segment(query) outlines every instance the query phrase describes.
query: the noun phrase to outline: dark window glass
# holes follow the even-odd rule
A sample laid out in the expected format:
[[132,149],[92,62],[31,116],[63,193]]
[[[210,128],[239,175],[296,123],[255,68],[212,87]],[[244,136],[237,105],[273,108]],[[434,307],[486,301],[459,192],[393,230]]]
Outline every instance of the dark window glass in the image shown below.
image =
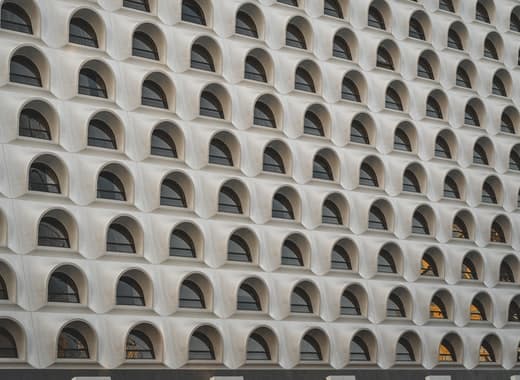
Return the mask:
[[435,157],[450,159],[452,159],[452,156],[450,147],[444,137],[440,136],[439,135],[436,139],[435,146]]
[[39,87],[42,87],[42,82],[39,70],[37,66],[28,58],[24,56],[19,55],[15,55],[11,60],[10,67],[10,82],[17,83]]
[[470,320],[473,321],[486,321],[487,319],[486,311],[483,305],[479,300],[475,298],[470,306]]
[[390,70],[394,70],[394,66],[393,59],[391,55],[385,47],[381,46],[378,49],[377,55],[377,59],[376,63],[377,67],[384,68]]
[[103,80],[99,74],[93,70],[86,68],[82,68],[79,75],[78,93],[84,95],[96,97],[107,98],[107,91],[106,86]]
[[319,361],[323,360],[320,346],[318,342],[313,337],[309,335],[305,335],[302,339],[300,345],[300,361]]
[[408,136],[404,130],[400,128],[397,128],[395,132],[394,138],[394,142],[393,146],[395,150],[410,152],[412,151],[412,147]]
[[70,248],[70,243],[68,233],[66,229],[62,223],[52,217],[44,217],[40,222],[39,226],[38,235],[38,246],[42,246],[60,248]]
[[349,357],[350,361],[355,362],[366,362],[371,361],[370,352],[367,345],[360,336],[355,336],[352,340],[350,346],[350,353]]
[[182,12],[181,19],[188,22],[201,25],[206,25],[205,15],[198,3],[192,0],[183,0],[182,5]]
[[[4,280],[0,274],[0,300],[8,300],[9,298],[9,296],[8,289]],[[1,353],[0,356],[1,358]],[[1,341],[1,337],[0,339]]]
[[102,171],[99,175],[97,183],[97,198],[101,199],[105,199],[121,201],[126,201],[126,196],[124,186],[120,179],[114,174],[110,172],[106,171]]
[[306,111],[304,119],[304,134],[316,136],[323,136],[325,135],[322,123],[319,117],[315,113],[311,111]]
[[298,246],[294,241],[287,239],[284,243],[282,247],[281,258],[281,265],[295,266],[304,267],[304,262],[302,254]]
[[249,336],[247,343],[247,357],[246,355],[247,360],[271,360],[271,356],[270,352],[269,347],[265,339],[261,335],[254,333]]
[[327,200],[323,203],[322,212],[322,223],[326,224],[341,225],[343,224],[343,220],[341,212],[336,204],[331,200]]
[[467,125],[476,126],[480,126],[479,116],[475,110],[471,105],[467,105],[465,111],[464,123]]
[[344,99],[356,102],[361,102],[361,99],[359,91],[357,86],[352,80],[348,78],[344,78],[344,79],[342,83],[342,89],[341,96],[342,94],[342,99]]
[[488,162],[487,154],[483,147],[479,144],[477,143],[474,148],[473,155],[473,163],[476,164],[485,165],[489,165],[489,160]]
[[262,307],[257,293],[253,287],[247,284],[242,284],[238,290],[237,301],[237,310],[257,311],[261,311]]
[[333,248],[331,255],[331,269],[338,270],[352,270],[352,265],[350,257],[347,251],[340,245],[336,244]]
[[180,289],[179,304],[180,308],[205,309],[206,305],[204,295],[201,290],[199,286],[194,282],[190,280],[185,280],[182,284]]
[[361,315],[361,309],[357,298],[354,294],[347,290],[345,290],[342,295],[340,303],[340,315],[346,315],[357,316]]
[[307,49],[307,46],[305,38],[303,34],[297,26],[293,24],[288,24],[286,31],[286,46],[293,47],[301,49]]
[[478,280],[478,273],[474,264],[469,258],[464,258],[461,269],[461,277],[462,279],[473,280]]
[[504,112],[502,115],[500,128],[502,132],[514,134],[516,133],[515,126],[512,120],[507,113]]
[[352,54],[347,42],[340,36],[336,35],[334,38],[333,43],[333,56],[339,58],[350,60],[352,60]]
[[304,289],[299,287],[295,287],[291,295],[291,312],[296,313],[313,313],[313,306],[310,298]]
[[472,84],[470,79],[466,71],[463,67],[459,66],[457,70],[456,79],[456,85],[467,88],[472,88]]
[[497,76],[495,76],[493,80],[492,89],[492,93],[495,95],[507,97],[507,91],[505,86],[502,80]]
[[150,10],[148,0],[123,0],[123,7],[139,10],[145,12],[149,12]]
[[451,0],[439,0],[439,9],[444,10],[450,12],[455,12],[455,10],[453,4]]
[[392,293],[389,297],[387,301],[387,317],[405,318],[406,316],[406,311],[403,303],[398,295],[394,293]]
[[374,206],[370,209],[369,215],[368,226],[369,229],[382,230],[388,230],[388,227],[385,216],[381,211],[380,209]]
[[30,18],[23,8],[11,2],[7,3],[7,2],[2,6],[1,13],[1,28],[15,31],[28,34],[33,34],[32,24]]
[[245,64],[244,78],[246,79],[258,81],[262,82],[267,83],[267,76],[264,68],[261,62],[256,58],[252,56],[248,56],[246,59]]
[[274,218],[294,220],[295,216],[292,206],[290,202],[283,194],[278,193],[273,197],[272,208],[272,217]]
[[373,6],[370,6],[368,16],[368,26],[384,30],[386,30],[385,20],[379,10]]
[[422,256],[421,263],[420,275],[422,276],[437,277],[439,276],[439,272],[437,266],[437,265],[433,257],[426,253]]
[[234,166],[233,159],[231,152],[228,147],[224,142],[217,138],[212,138],[209,149],[209,163],[214,164],[226,166]]
[[75,283],[67,274],[60,272],[54,272],[51,276],[49,281],[48,288],[48,302],[76,303],[80,303],[79,293]]
[[421,40],[426,40],[426,36],[423,28],[421,24],[417,19],[413,18],[410,20],[409,31],[409,37],[415,38]]
[[476,5],[476,19],[483,22],[488,23],[490,23],[490,18],[488,12],[486,8],[482,3],[478,2]]
[[0,358],[18,358],[18,353],[16,343],[12,335],[4,328],[0,326]]
[[224,119],[225,115],[221,104],[218,98],[212,93],[208,91],[203,91],[201,95],[200,102],[200,110],[199,112],[201,116],[204,116],[221,119]]
[[338,18],[343,18],[343,14],[342,9],[340,5],[337,1],[338,0],[325,0],[324,3],[324,14],[330,16]]
[[215,72],[215,67],[213,58],[207,49],[201,45],[197,44],[193,44],[191,52],[191,59],[190,64],[191,68],[202,70],[206,71]]
[[399,362],[415,362],[416,360],[413,348],[409,342],[404,338],[400,338],[397,344],[396,351],[396,361]]
[[506,243],[506,238],[502,227],[499,223],[495,221],[492,225],[490,233],[490,241],[493,242],[502,243]]
[[435,79],[434,73],[432,68],[430,64],[426,58],[422,57],[420,57],[418,63],[418,70],[417,75],[420,77],[433,80]]
[[481,199],[482,203],[497,204],[497,199],[496,194],[491,184],[487,182],[486,181],[483,185]]
[[406,170],[403,176],[403,182],[402,187],[403,191],[407,192],[420,193],[421,191],[421,187],[414,173],[413,174],[410,170]]
[[271,128],[277,128],[276,120],[273,112],[269,106],[261,101],[257,101],[255,105],[254,112],[254,118],[253,122],[255,126],[256,125]]
[[438,296],[434,296],[432,299],[430,306],[430,319],[448,319],[448,315],[447,310],[442,299]]
[[126,359],[141,359],[139,360],[148,359],[155,359],[155,354],[152,342],[146,334],[138,330],[132,330],[129,334],[127,338],[126,347]]
[[431,96],[429,96],[427,101],[426,114],[429,117],[440,119],[443,119],[443,113],[441,108],[439,104],[435,98]]
[[452,29],[450,29],[448,35],[448,47],[453,49],[460,50],[464,50],[464,46],[460,37],[456,30]]
[[189,360],[215,360],[215,352],[211,340],[204,334],[196,330],[191,337],[189,343]]
[[119,280],[117,287],[116,296],[116,305],[139,306],[145,306],[145,301],[144,294],[140,285],[132,278],[128,276],[122,276]]
[[494,363],[496,362],[496,358],[492,345],[488,342],[484,340],[481,345],[479,352],[479,360],[480,362],[489,363]]
[[88,129],[88,146],[100,147],[101,148],[117,150],[117,142],[114,134],[112,130],[104,121],[97,119],[92,119],[89,124]]
[[469,239],[469,234],[466,225],[463,220],[459,217],[455,217],[455,218],[452,225],[452,236],[453,238],[464,239]]
[[218,211],[221,212],[236,214],[242,214],[243,212],[241,201],[236,192],[229,187],[223,186],[219,192],[218,207]]
[[378,256],[377,263],[377,272],[382,273],[397,273],[397,270],[395,262],[391,254],[391,253],[384,249],[381,251]]
[[132,49],[132,55],[153,60],[159,60],[159,55],[156,44],[150,36],[144,32],[140,31],[136,31],[133,36]]
[[493,42],[492,42],[489,38],[485,40],[484,47],[484,56],[491,59],[497,60],[499,59],[497,50]]
[[228,261],[247,262],[252,262],[252,258],[249,246],[243,238],[238,235],[234,234],[230,238],[228,242],[227,257]]
[[379,182],[376,174],[372,167],[368,164],[366,163],[361,164],[360,173],[359,184],[361,185],[375,187],[379,187]]
[[281,156],[275,149],[271,147],[267,147],[264,151],[263,158],[263,171],[269,172],[280,173],[286,173],[285,169],[284,162]]
[[41,139],[46,140],[51,140],[51,134],[48,122],[39,112],[31,109],[25,109],[20,113],[19,124],[19,135],[21,136]]
[[508,319],[509,322],[520,322],[520,307],[518,303],[514,300],[513,300],[509,306]]
[[162,88],[158,84],[151,80],[146,80],[143,82],[142,89],[141,104],[145,106],[155,107],[157,108],[168,109],[168,101],[166,96]]
[[278,3],[280,3],[292,6],[298,7],[298,0],[277,0]]
[[90,358],[90,356],[87,342],[83,335],[78,331],[72,328],[65,327],[61,332],[59,336],[58,341],[57,357],[61,359],[86,359]]
[[513,149],[510,154],[509,165],[509,169],[513,170],[520,171],[520,156],[517,150]]
[[296,71],[295,78],[295,89],[298,90],[315,93],[317,91],[316,90],[313,79],[309,72],[305,69],[301,67],[298,67]]
[[58,177],[57,176],[53,169],[52,169],[47,165],[43,163],[39,162],[34,162],[31,166],[29,173],[29,190],[34,191],[52,193],[58,194],[62,192],[61,191]]
[[354,120],[351,124],[350,137],[350,141],[356,143],[369,145],[370,143],[370,139],[366,129],[362,123],[358,120]]
[[[515,281],[515,276],[513,271],[511,267],[506,261],[502,261],[500,268],[499,277],[499,281],[502,282],[514,283]],[[519,320],[520,322],[520,317]]]
[[167,178],[162,182],[161,186],[160,201],[160,205],[164,206],[168,206],[185,208],[187,207],[187,203],[185,194],[181,186],[175,181],[171,179]]
[[510,21],[510,30],[516,32],[520,32],[520,18],[516,13],[514,10],[511,14]]
[[425,217],[421,213],[416,211],[413,216],[412,221],[412,233],[417,234],[426,235],[430,235],[430,231],[428,223]]
[[151,139],[151,155],[173,158],[177,158],[178,156],[177,149],[175,143],[168,132],[160,129],[155,129],[152,134]]
[[196,258],[197,255],[194,243],[190,236],[185,232],[179,229],[177,229],[172,232],[170,239],[169,255],[171,256],[192,258]]
[[136,253],[135,243],[132,235],[128,229],[124,226],[120,224],[114,223],[110,225],[107,233],[106,250],[110,252],[132,253]]
[[400,97],[396,90],[392,89],[394,88],[389,87],[386,92],[385,103],[385,108],[393,110],[402,111],[404,110],[402,102]]
[[91,47],[98,48],[98,44],[97,37],[95,31],[92,27],[89,22],[79,17],[73,17],[70,22],[69,31],[69,42],[82,45]]
[[258,33],[256,25],[254,20],[249,14],[244,11],[238,11],[236,18],[235,31],[238,35],[239,34],[255,38],[258,38]]
[[328,180],[334,180],[334,176],[330,165],[328,161],[323,157],[319,155],[316,155],[313,162],[313,178],[317,179]]

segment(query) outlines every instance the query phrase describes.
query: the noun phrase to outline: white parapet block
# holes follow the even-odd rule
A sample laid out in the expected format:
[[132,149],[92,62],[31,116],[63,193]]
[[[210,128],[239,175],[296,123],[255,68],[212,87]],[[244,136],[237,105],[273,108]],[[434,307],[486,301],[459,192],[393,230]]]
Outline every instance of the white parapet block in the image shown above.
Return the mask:
[[520,375],[513,375],[512,377],[511,375],[511,380],[520,380]]
[[434,375],[430,376],[428,376],[424,379],[427,380],[451,380],[451,376],[445,375],[440,376]]
[[111,377],[75,377],[71,379],[74,380],[111,380]]
[[210,380],[244,380],[244,377],[242,376],[213,376],[215,377],[211,377]]
[[325,379],[328,380],[356,380],[356,377],[354,376],[329,376]]

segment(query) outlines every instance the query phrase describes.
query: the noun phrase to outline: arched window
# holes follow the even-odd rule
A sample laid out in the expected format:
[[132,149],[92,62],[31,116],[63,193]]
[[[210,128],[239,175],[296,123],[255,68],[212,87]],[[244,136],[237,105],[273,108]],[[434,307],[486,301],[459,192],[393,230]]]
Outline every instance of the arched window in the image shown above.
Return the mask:
[[282,194],[278,193],[273,197],[272,208],[272,218],[287,219],[294,220],[295,216],[291,202]]
[[211,72],[215,72],[215,67],[213,58],[209,51],[203,46],[196,43],[192,45],[191,54],[190,67],[192,68]]
[[150,12],[150,8],[149,5],[148,0],[123,0],[123,7],[129,8],[142,11],[145,12]]
[[182,21],[188,22],[201,25],[206,25],[206,21],[205,16],[203,11],[196,1],[190,0],[182,0],[182,12],[181,17]]
[[435,143],[434,154],[435,152],[435,157],[441,158],[452,159],[452,156],[450,147],[445,138],[441,136],[437,136]]
[[377,272],[380,273],[393,273],[393,274],[397,273],[397,268],[393,257],[391,253],[384,249],[382,249],[379,254],[377,260]]
[[468,88],[472,88],[472,84],[469,76],[466,71],[463,67],[459,65],[456,75],[456,85],[461,87]]
[[351,50],[348,44],[345,40],[345,39],[338,35],[337,34],[334,38],[333,43],[333,56],[339,58],[348,60],[352,60],[352,55]]
[[281,265],[293,266],[304,267],[304,262],[302,254],[298,246],[293,240],[286,239],[283,244],[281,254]]
[[374,6],[370,6],[368,14],[368,26],[379,29],[386,30],[385,20],[379,10]]
[[494,60],[498,60],[499,58],[497,49],[493,42],[492,43],[491,39],[487,38],[485,41],[484,46],[484,57],[486,57]]
[[453,6],[452,0],[439,0],[439,9],[450,12],[454,13],[455,11],[454,4]]
[[258,311],[262,311],[262,306],[258,295],[255,289],[251,286],[247,284],[242,284],[238,290],[237,301],[237,310]]
[[303,34],[297,26],[289,22],[286,29],[286,46],[302,49],[307,49],[307,46],[305,38]]
[[469,239],[469,233],[465,223],[464,222],[459,216],[455,217],[452,226],[452,236],[453,238],[464,239]]
[[163,90],[160,85],[151,80],[145,80],[142,86],[141,105],[164,109],[168,109],[168,101],[166,96]]
[[240,10],[237,12],[235,28],[235,33],[249,37],[258,38],[258,32],[256,24],[252,17],[245,11]]
[[126,359],[146,360],[155,359],[155,355],[154,348],[152,342],[148,336],[144,332],[134,329],[129,334],[127,338],[126,345]]
[[483,305],[479,300],[475,298],[470,306],[470,319],[473,321],[485,321],[487,320],[486,311]]
[[260,61],[256,58],[250,55],[246,59],[245,63],[244,78],[247,79],[267,83],[267,75],[265,69]]
[[370,143],[370,139],[366,129],[364,125],[358,120],[353,120],[351,124],[350,135],[350,141],[356,143],[369,145]]
[[312,77],[308,71],[302,67],[298,67],[296,70],[295,77],[295,89],[298,90],[302,91],[315,93],[316,91],[315,85]]
[[170,237],[169,254],[171,256],[179,257],[196,258],[197,254],[193,241],[189,235],[185,232],[179,229],[175,229],[172,233]]
[[440,119],[443,119],[443,113],[441,108],[439,104],[435,98],[431,96],[429,96],[427,100],[426,115],[429,117]]
[[511,170],[520,171],[520,155],[517,151],[516,149],[512,149],[510,154],[509,161],[509,169]]
[[162,183],[161,186],[160,201],[160,205],[164,206],[168,206],[186,208],[187,206],[186,198],[184,192],[182,188],[178,183],[171,179],[166,178]]
[[385,216],[381,210],[376,206],[372,206],[369,213],[368,226],[369,229],[380,230],[388,230],[388,227],[387,222]]
[[97,188],[97,198],[101,199],[105,199],[121,201],[126,201],[126,195],[123,183],[121,181],[116,175],[108,171],[103,171],[98,175]]
[[486,8],[481,2],[477,2],[476,7],[476,20],[487,23],[490,23],[490,18],[488,12]]
[[497,204],[497,197],[495,192],[492,186],[489,182],[485,182],[483,185],[482,190],[481,200],[483,203],[496,204]]
[[281,156],[274,148],[270,147],[266,147],[263,154],[263,171],[277,173],[282,173],[282,174],[286,173],[284,162]]
[[377,53],[377,59],[376,63],[377,67],[378,67],[390,70],[394,70],[394,64],[393,59],[391,55],[385,47],[381,46],[379,46]]
[[413,214],[412,223],[412,233],[416,234],[425,235],[430,235],[430,230],[427,219],[426,219],[424,215],[418,211],[417,211]]
[[271,354],[269,348],[269,346],[266,341],[261,335],[256,333],[252,333],[248,338],[247,345],[247,352],[246,356],[247,360],[264,361],[271,360]]
[[100,75],[95,71],[91,69],[87,68],[82,68],[79,75],[78,92],[79,94],[96,97],[104,98],[108,97],[106,86],[104,81]]
[[276,119],[273,112],[268,105],[261,101],[257,101],[255,105],[254,111],[254,115],[253,124],[256,125],[271,128],[277,128]]
[[516,300],[512,300],[510,304],[508,314],[508,321],[511,322],[520,322],[520,306]]
[[343,225],[343,220],[341,212],[336,204],[332,200],[328,199],[324,201],[322,209],[322,223],[326,224],[339,225]]
[[406,318],[406,311],[403,303],[399,296],[395,293],[391,293],[387,301],[387,305],[386,309],[387,317],[402,318]]
[[404,173],[403,178],[402,188],[404,192],[421,193],[421,187],[419,183],[415,174],[410,170],[406,170]]
[[510,21],[510,30],[516,32],[520,32],[520,18],[515,9],[513,12],[511,12]]
[[89,350],[87,342],[83,335],[78,331],[74,328],[66,327],[61,332],[58,338],[57,357],[61,359],[86,359],[90,358]]
[[483,340],[481,344],[479,351],[479,361],[483,363],[492,363],[496,362],[496,357],[492,346],[487,340]]
[[410,19],[409,30],[409,37],[421,40],[426,40],[426,36],[423,28],[420,22],[416,18],[412,18]]
[[[0,300],[8,300],[9,298],[9,294],[8,289],[4,280],[0,274]],[[1,358],[1,353],[0,356]]]
[[337,0],[325,0],[324,3],[324,14],[330,16],[342,19],[343,18],[343,14],[342,9],[340,5]]
[[151,138],[151,147],[150,154],[157,156],[173,158],[177,158],[178,156],[177,149],[174,141],[171,137],[169,133],[163,130],[156,128],[153,132]]
[[448,319],[448,315],[447,310],[442,299],[438,296],[434,296],[431,301],[429,311],[430,309],[430,318],[433,319]]
[[95,31],[89,22],[80,17],[73,17],[70,22],[69,29],[69,42],[77,44],[91,47],[98,48],[98,43],[97,36]]
[[418,65],[417,72],[418,77],[434,80],[435,76],[432,67],[426,58],[422,57],[420,57],[418,61]]
[[44,140],[51,140],[51,132],[47,121],[44,116],[37,111],[30,109],[25,109],[20,113],[19,122],[19,135],[21,136],[41,139]]
[[322,361],[323,359],[321,348],[317,340],[313,337],[309,335],[305,335],[302,339],[300,343],[300,361]]
[[310,298],[306,291],[300,287],[296,287],[291,294],[291,312],[296,313],[313,313],[313,306]]
[[490,234],[490,241],[493,242],[502,243],[506,243],[506,239],[502,226],[496,221],[495,220],[492,224]]
[[119,280],[117,285],[116,296],[116,305],[139,306],[145,306],[145,299],[143,291],[141,287],[136,280],[128,276],[122,276]]
[[506,97],[507,95],[507,91],[505,86],[504,83],[501,78],[496,75],[495,75],[493,79],[492,88],[492,93],[495,95]]
[[463,261],[461,269],[461,278],[467,280],[478,280],[478,273],[474,264],[472,260],[468,257],[465,257]]
[[0,326],[0,358],[18,358],[18,351],[15,339],[13,337],[10,332],[9,332],[4,328]]
[[367,362],[371,361],[370,352],[368,346],[363,339],[359,336],[354,336],[351,342],[350,347],[350,351],[349,360],[352,362]]
[[110,252],[132,253],[136,253],[135,243],[132,235],[128,229],[124,226],[118,223],[114,223],[110,225],[107,233],[106,250]]
[[67,230],[61,222],[56,219],[52,217],[45,216],[41,220],[39,225],[38,234],[38,246],[54,247],[59,248],[70,248],[70,243],[68,234]]
[[331,166],[327,160],[322,156],[318,154],[314,157],[313,164],[313,170],[312,175],[314,179],[328,180],[333,181],[334,177]]
[[516,134],[515,124],[513,122],[510,116],[505,112],[503,112],[502,115],[500,128],[501,132]]
[[179,308],[206,309],[206,304],[204,295],[202,291],[198,285],[194,282],[190,280],[185,280],[182,284],[180,289],[179,302]]
[[224,119],[225,115],[220,101],[214,94],[208,91],[203,91],[200,98],[200,108],[199,112],[201,116],[204,116],[221,119]]
[[312,111],[308,110],[305,114],[304,121],[304,134],[316,136],[324,136],[325,134],[322,123],[319,117]]
[[331,258],[331,269],[338,270],[352,270],[352,263],[349,255],[347,251],[340,244],[336,244],[332,249]]
[[344,99],[356,102],[361,102],[361,99],[359,91],[357,86],[352,80],[348,78],[344,78],[342,84],[342,90],[341,95],[343,100]]
[[445,179],[444,183],[443,196],[446,198],[456,199],[460,199],[460,193],[458,187],[458,186],[455,180],[449,176],[448,175]]
[[485,165],[489,165],[487,154],[484,148],[477,142],[474,147],[473,154],[473,162],[474,164]]
[[393,110],[402,111],[404,110],[402,101],[397,91],[390,87],[388,87],[386,92],[385,101],[385,108]]
[[49,280],[48,287],[48,302],[75,303],[80,303],[80,299],[79,294],[77,287],[75,283],[70,276],[62,272],[54,272],[51,276]]
[[360,185],[374,187],[379,187],[379,182],[376,174],[372,167],[367,163],[363,163],[360,168],[360,172],[359,183]]
[[45,164],[41,162],[36,162],[31,165],[29,173],[29,190],[34,191],[52,193],[58,194],[61,193],[60,185],[59,180],[56,174],[52,168]]
[[215,360],[215,352],[213,344],[209,338],[203,333],[199,331],[195,331],[192,335],[189,342],[189,354],[188,356],[189,360]]
[[400,128],[397,128],[395,132],[393,148],[396,150],[408,152],[412,152],[412,148],[410,140],[408,136],[404,130]]
[[88,129],[88,145],[101,148],[117,150],[117,142],[114,134],[111,128],[103,121],[99,119],[92,119],[89,124]]
[[234,166],[233,159],[231,152],[228,147],[224,142],[217,138],[212,138],[209,148],[209,163],[214,164],[226,166]]
[[426,253],[422,256],[421,262],[420,275],[422,276],[437,277],[439,276],[439,272],[437,266],[437,265],[433,257]]
[[227,258],[229,261],[244,262],[252,262],[252,258],[250,249],[248,244],[243,238],[236,234],[233,234],[228,241]]
[[234,190],[227,186],[223,186],[220,190],[219,194],[218,205],[218,211],[220,212],[236,214],[242,214],[243,212],[241,201],[239,197]]
[[464,50],[464,46],[460,37],[456,30],[452,28],[451,27],[448,33],[448,41],[447,43],[448,47],[453,49],[460,50]]
[[515,275],[511,267],[507,261],[503,260],[500,266],[499,277],[499,281],[501,282],[514,283],[515,281]]
[[40,73],[38,67],[28,58],[22,55],[16,55],[12,57],[10,64],[10,82],[23,84],[38,87],[42,87],[42,82]]
[[439,347],[438,360],[440,362],[456,362],[458,361],[457,357],[456,352],[453,346],[447,339],[443,339]]
[[137,31],[133,34],[132,47],[132,55],[135,56],[153,60],[159,60],[159,53],[156,45],[154,41],[147,33],[141,31]]
[[280,3],[296,7],[299,7],[298,0],[277,0],[278,3]]
[[23,8],[18,5],[14,3],[8,2],[4,2],[1,9],[1,28],[18,32],[29,34],[33,34],[32,24],[30,18]]
[[409,341],[405,338],[401,337],[398,342],[396,348],[396,362],[415,362],[416,360],[413,348]]
[[345,290],[341,296],[340,305],[340,314],[343,315],[358,316],[362,315],[360,305],[358,300],[356,296],[352,292]]

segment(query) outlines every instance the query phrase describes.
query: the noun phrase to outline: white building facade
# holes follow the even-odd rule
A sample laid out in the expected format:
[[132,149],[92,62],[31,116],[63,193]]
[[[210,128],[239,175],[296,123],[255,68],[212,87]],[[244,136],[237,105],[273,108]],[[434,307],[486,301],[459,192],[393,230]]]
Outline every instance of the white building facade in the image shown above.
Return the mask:
[[356,375],[358,380],[378,378],[414,379],[433,374],[449,374],[455,379],[509,378],[519,364],[520,322],[520,143],[520,55],[520,2],[511,0],[22,0],[2,0],[1,5],[0,114],[0,378],[67,379],[82,375],[103,375],[118,379],[205,379],[227,373],[247,378],[322,379],[329,375]]

